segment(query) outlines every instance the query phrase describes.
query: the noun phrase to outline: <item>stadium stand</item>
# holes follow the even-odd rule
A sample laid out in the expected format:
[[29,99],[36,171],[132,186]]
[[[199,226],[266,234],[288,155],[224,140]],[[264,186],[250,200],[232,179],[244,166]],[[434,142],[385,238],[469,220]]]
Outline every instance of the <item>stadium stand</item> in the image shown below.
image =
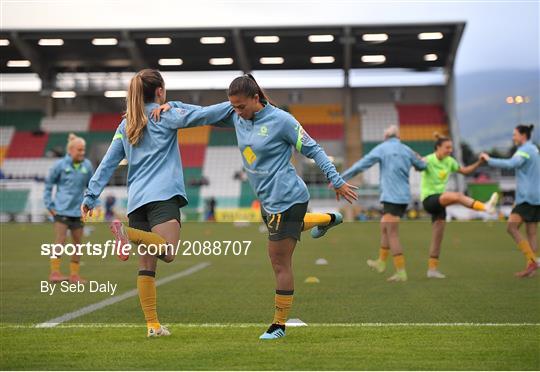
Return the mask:
[[221,208],[238,206],[241,193],[241,180],[235,179],[235,175],[242,167],[241,157],[237,147],[233,146],[213,146],[211,142],[207,149],[202,173],[208,181],[208,185],[201,189],[201,196],[202,200],[212,197],[216,198],[217,204]]
[[47,176],[49,171],[52,166],[59,158],[45,158],[41,157],[25,158],[22,157],[18,158],[13,158],[7,157],[2,164],[2,170],[6,176],[11,178],[32,179],[32,178],[43,179]]
[[28,190],[16,190],[2,189],[2,192],[0,194],[0,214],[20,214],[24,212],[26,208],[30,191]]
[[92,115],[89,125],[89,132],[115,132],[118,126],[122,120],[122,114],[114,113],[97,113]]
[[41,120],[44,114],[40,111],[18,111],[2,110],[0,113],[0,127],[11,126],[16,127],[18,131],[38,131],[40,128]]
[[7,153],[6,158],[38,158],[43,156],[48,139],[48,134],[41,132],[24,132],[16,131],[10,143]]
[[308,132],[310,136],[317,140],[342,140],[344,135],[343,124],[344,120],[342,106],[338,104],[308,105],[309,104],[295,104],[288,107],[289,111],[302,125],[304,129]]
[[[88,154],[97,144],[109,144],[122,117],[121,113],[61,113],[53,117],[45,117],[38,111],[2,111],[0,125],[0,164],[4,177],[43,180],[58,156],[64,153],[69,133],[73,132],[86,139]],[[250,207],[256,198],[246,178],[238,176],[242,168],[241,157],[237,147],[236,135],[233,129],[206,126],[178,130],[178,138],[184,170],[186,188],[189,204],[184,211],[192,219],[201,212],[207,199],[213,196],[216,200],[218,208]],[[383,140],[383,132],[389,125],[399,125],[403,142],[421,155],[433,152],[433,133],[449,134],[444,111],[440,105],[379,103],[363,103],[358,106],[359,115],[352,118],[361,125],[362,151],[364,155]],[[344,118],[341,104],[292,104],[287,108],[313,138],[320,142],[331,156],[343,156]],[[325,199],[334,197],[325,185],[306,181],[313,198]],[[377,187],[379,182],[379,167],[374,167],[364,173],[364,188]],[[411,189],[419,188],[420,176],[419,172],[411,172]],[[51,159],[43,156],[57,156]]]
[[41,122],[41,130],[51,133],[60,132],[87,132],[89,128],[91,115],[90,113],[60,113],[53,117],[45,117]]

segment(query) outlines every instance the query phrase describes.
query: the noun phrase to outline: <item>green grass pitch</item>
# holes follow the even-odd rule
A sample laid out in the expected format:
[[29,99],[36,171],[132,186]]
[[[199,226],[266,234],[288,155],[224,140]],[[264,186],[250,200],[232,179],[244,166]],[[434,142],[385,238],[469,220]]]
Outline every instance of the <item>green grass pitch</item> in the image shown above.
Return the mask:
[[[439,268],[449,277],[445,280],[429,280],[425,278],[431,224],[424,222],[403,222],[400,228],[409,279],[407,283],[388,283],[384,280],[393,272],[391,262],[385,274],[376,274],[367,268],[364,261],[377,255],[379,244],[378,224],[374,223],[346,223],[329,232],[324,238],[315,241],[305,233],[295,252],[294,265],[296,280],[295,299],[291,316],[307,323],[307,327],[288,328],[285,339],[264,342],[257,339],[272,320],[274,281],[266,250],[266,236],[256,224],[244,227],[222,224],[184,223],[181,238],[188,240],[252,240],[247,256],[180,256],[171,264],[159,264],[157,279],[164,278],[204,262],[211,264],[201,270],[158,287],[158,310],[160,319],[174,333],[170,338],[146,339],[142,313],[136,295],[52,328],[35,328],[34,325],[112,297],[102,293],[56,293],[52,296],[40,292],[40,282],[48,277],[48,259],[40,255],[40,244],[52,242],[52,226],[43,224],[1,224],[1,325],[0,370],[25,369],[159,369],[225,369],[323,369],[540,370],[540,282],[538,277],[522,280],[514,278],[513,273],[524,268],[524,259],[505,232],[504,223],[469,222],[448,224]],[[116,296],[136,288],[137,257],[123,263],[112,257],[104,259],[84,256],[81,274],[88,279],[118,283]],[[87,240],[101,243],[110,238],[105,224],[92,224],[95,230]],[[321,283],[306,284],[304,278],[315,275]],[[317,258],[326,258],[329,264],[325,266],[314,265]],[[68,261],[63,259],[62,270],[68,272]]]

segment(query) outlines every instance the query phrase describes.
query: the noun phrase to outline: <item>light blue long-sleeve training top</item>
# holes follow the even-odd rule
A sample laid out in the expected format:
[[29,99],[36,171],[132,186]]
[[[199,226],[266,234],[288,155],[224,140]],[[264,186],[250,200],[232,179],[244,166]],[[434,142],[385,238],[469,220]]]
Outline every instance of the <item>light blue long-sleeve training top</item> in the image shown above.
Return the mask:
[[[268,103],[249,120],[244,119],[235,113],[228,101],[217,105],[203,107],[176,102],[168,102],[172,107],[189,112],[207,112],[206,118],[214,116],[221,121],[235,128],[238,144],[249,181],[264,209],[268,212],[274,214],[283,212],[295,204],[307,202],[310,196],[306,184],[297,174],[295,168],[290,162],[294,148],[305,156],[314,160],[330,182],[338,189],[345,183],[324,151],[302,128],[296,119],[288,113]],[[180,116],[182,122],[178,125],[185,125],[189,123],[185,120],[188,116]]]
[[415,152],[401,142],[398,138],[393,137],[386,140],[374,148],[364,157],[358,161],[342,174],[343,179],[347,180],[359,173],[366,170],[378,162],[380,166],[380,188],[381,190],[380,201],[397,204],[408,204],[411,200],[409,180],[409,173],[412,166],[419,171],[424,170],[426,166],[425,162],[418,158]]
[[512,158],[508,159],[489,158],[488,165],[493,167],[511,169],[516,169],[517,184],[516,191],[516,196],[515,200],[516,204],[527,203],[534,205],[540,205],[540,157],[538,148],[531,141],[527,141],[523,145],[519,146]]
[[183,110],[175,109],[162,113],[159,123],[152,120],[150,114],[153,109],[160,106],[155,103],[149,103],[144,106],[148,121],[144,130],[142,138],[137,145],[133,146],[128,141],[125,129],[126,121],[122,120],[116,131],[111,144],[90,182],[83,203],[93,209],[97,199],[110,179],[121,160],[126,158],[128,163],[127,185],[128,189],[128,214],[140,207],[150,202],[167,200],[175,196],[181,196],[187,201],[183,176],[183,171],[178,144],[177,129],[200,125],[200,123],[219,123],[219,117],[213,112],[206,110]]
[[[83,194],[93,174],[93,168],[91,163],[88,159],[84,159],[81,163],[74,163],[70,156],[66,155],[65,157],[57,161],[50,170],[48,176],[45,181],[44,200],[44,204],[48,210],[55,210],[58,215],[70,217],[81,217],[80,206],[83,199]],[[56,192],[54,201],[52,197],[52,190],[56,184]]]

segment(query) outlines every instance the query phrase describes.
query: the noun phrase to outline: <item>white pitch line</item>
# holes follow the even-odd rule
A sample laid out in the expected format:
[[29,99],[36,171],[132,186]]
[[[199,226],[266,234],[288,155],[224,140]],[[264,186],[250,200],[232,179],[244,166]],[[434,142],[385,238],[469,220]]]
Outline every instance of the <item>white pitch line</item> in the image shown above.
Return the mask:
[[[73,312],[67,313],[59,317],[40,323],[35,326],[37,328],[50,328],[55,327],[60,324],[93,312],[126,299],[138,295],[137,288],[126,292],[120,295],[114,296],[105,300],[86,306]],[[158,280],[156,282],[156,287],[186,276],[190,275],[211,265],[209,262],[203,262],[177,273]]]
[[[529,326],[539,327],[540,323],[469,323],[465,322],[463,323],[311,323],[307,325],[312,328],[329,328],[333,327],[350,328],[360,328],[364,327],[368,328],[387,327],[484,327],[531,327]],[[268,325],[265,323],[167,323],[166,325],[170,327],[181,328],[240,328],[263,327]],[[73,323],[69,324],[60,324],[58,328],[143,328],[147,326],[142,323]],[[0,328],[34,328],[40,325],[26,324],[1,324]]]

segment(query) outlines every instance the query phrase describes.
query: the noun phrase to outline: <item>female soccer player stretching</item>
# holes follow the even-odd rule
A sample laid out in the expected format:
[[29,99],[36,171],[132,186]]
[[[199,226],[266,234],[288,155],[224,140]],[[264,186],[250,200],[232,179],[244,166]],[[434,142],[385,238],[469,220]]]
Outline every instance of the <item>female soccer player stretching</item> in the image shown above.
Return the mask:
[[230,125],[234,125],[243,162],[249,181],[262,205],[261,212],[269,231],[268,250],[276,281],[275,304],[275,312],[273,322],[267,331],[261,335],[260,339],[275,339],[285,336],[285,324],[293,302],[294,284],[292,266],[292,254],[303,230],[311,229],[311,235],[315,238],[323,236],[329,228],[342,222],[342,216],[338,214],[326,214],[306,213],[309,199],[309,195],[306,185],[298,175],[290,161],[293,149],[314,160],[335,188],[337,198],[342,197],[350,202],[357,198],[354,187],[344,182],[323,150],[302,128],[293,116],[272,105],[263,91],[251,75],[244,75],[233,80],[228,91],[229,102],[227,108],[220,104],[203,108],[178,102],[170,102],[160,108],[167,111],[172,107],[184,112],[199,110],[220,113],[220,119]]
[[[117,238],[123,244],[129,241],[160,244],[168,243],[174,246],[178,243],[180,230],[180,208],[186,205],[187,201],[177,137],[178,111],[172,111],[163,116],[159,125],[152,122],[149,113],[167,100],[163,78],[157,70],[144,69],[137,73],[131,80],[126,99],[127,105],[125,117],[118,127],[109,148],[95,174],[90,181],[81,209],[83,215],[91,214],[97,200],[121,160],[126,158],[128,162],[128,208],[129,228],[124,229],[120,222],[114,222],[110,227]],[[148,337],[167,336],[171,333],[158,321],[156,307],[156,297],[155,276],[158,257],[166,262],[174,261],[175,255],[173,248],[160,252],[158,256],[143,252],[139,259],[139,274],[137,280],[138,294],[147,324]],[[212,118],[198,117],[193,113],[187,116],[193,123],[205,119],[218,122]],[[122,256],[125,261],[129,256]]]
[[[83,224],[81,217],[80,205],[82,201],[84,192],[93,173],[93,168],[91,162],[85,158],[85,139],[70,133],[68,140],[66,156],[55,163],[45,181],[44,200],[46,208],[54,219],[55,243],[64,244],[67,237],[67,229],[71,230],[71,237],[74,244],[80,244],[83,233]],[[61,257],[50,258],[50,270],[49,281],[58,282],[68,280],[73,283],[80,282],[87,282],[79,276],[80,256],[75,254],[71,256],[70,269],[70,277],[65,277],[60,273]],[[52,189],[56,185],[55,200],[52,199]]]
[[451,138],[436,135],[435,152],[425,157],[427,168],[422,174],[421,183],[421,197],[425,211],[431,214],[432,224],[432,237],[429,254],[427,277],[432,278],[444,279],[445,275],[438,271],[439,258],[446,221],[446,207],[453,204],[459,204],[477,211],[485,211],[489,213],[494,213],[498,198],[498,193],[493,193],[487,203],[483,203],[458,192],[445,192],[450,174],[456,172],[466,175],[471,174],[484,162],[480,159],[474,163],[468,166],[460,166],[456,159],[451,156],[453,149]]
[[367,261],[368,266],[380,273],[385,271],[389,249],[392,253],[396,273],[387,279],[393,282],[407,281],[403,251],[399,238],[399,222],[411,200],[409,181],[409,173],[412,166],[417,170],[423,170],[426,166],[419,156],[408,147],[399,141],[399,128],[394,125],[386,129],[384,135],[385,141],[377,146],[364,157],[343,173],[342,177],[347,180],[377,163],[380,163],[380,183],[381,193],[380,200],[383,205],[383,215],[380,222],[381,236],[381,246],[379,252],[379,259]]
[[[533,125],[519,125],[514,129],[513,136],[514,143],[518,148],[511,159],[500,159],[492,158],[486,153],[481,153],[481,158],[487,161],[488,165],[493,167],[511,169],[516,169],[517,182],[515,204],[508,219],[507,230],[527,259],[526,270],[516,273],[517,277],[528,277],[533,276],[538,267],[536,255],[537,251],[537,229],[540,218],[540,157],[538,148],[530,141]],[[519,228],[525,221],[527,240],[520,235]]]

